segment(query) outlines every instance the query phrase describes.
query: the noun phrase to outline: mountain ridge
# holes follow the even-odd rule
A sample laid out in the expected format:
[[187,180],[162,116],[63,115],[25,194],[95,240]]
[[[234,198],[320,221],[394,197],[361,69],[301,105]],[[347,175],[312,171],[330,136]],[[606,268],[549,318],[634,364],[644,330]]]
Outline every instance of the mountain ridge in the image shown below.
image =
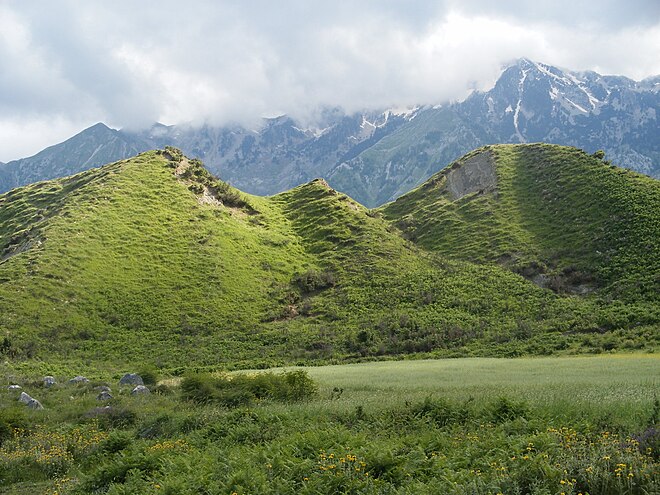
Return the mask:
[[660,145],[657,138],[660,133],[660,75],[639,82],[620,76],[602,76],[592,71],[571,72],[522,58],[505,69],[493,88],[485,92],[475,91],[462,102],[416,107],[406,110],[378,110],[347,115],[340,109],[324,108],[317,126],[305,127],[287,116],[264,120],[260,129],[249,129],[235,124],[222,127],[154,124],[150,129],[135,132],[90,128],[62,144],[31,157],[0,166],[0,191],[33,181],[68,175],[92,166],[127,157],[139,152],[171,145],[179,147],[189,156],[203,159],[211,171],[242,190],[259,195],[275,194],[317,177],[324,177],[331,185],[372,208],[397,198],[464,154],[483,145],[500,143],[545,142],[580,147],[591,153],[602,148],[612,163],[660,178]]

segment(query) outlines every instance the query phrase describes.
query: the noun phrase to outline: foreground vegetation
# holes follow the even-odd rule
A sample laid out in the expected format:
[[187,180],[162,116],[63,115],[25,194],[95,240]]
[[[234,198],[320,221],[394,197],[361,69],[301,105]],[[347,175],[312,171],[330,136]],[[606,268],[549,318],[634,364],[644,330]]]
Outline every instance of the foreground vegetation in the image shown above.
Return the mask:
[[[19,379],[25,390],[42,400],[46,410],[32,412],[16,402],[15,391],[0,392],[0,491],[15,494],[199,494],[441,493],[456,494],[654,494],[660,489],[660,405],[657,395],[660,365],[657,356],[637,354],[593,357],[504,359],[468,359],[371,363],[232,375],[190,375],[180,379],[161,380],[150,395],[133,396],[115,387],[118,376],[101,378],[88,384],[42,387],[40,380]],[[105,381],[112,386],[115,396],[107,410],[96,401],[93,387]]]

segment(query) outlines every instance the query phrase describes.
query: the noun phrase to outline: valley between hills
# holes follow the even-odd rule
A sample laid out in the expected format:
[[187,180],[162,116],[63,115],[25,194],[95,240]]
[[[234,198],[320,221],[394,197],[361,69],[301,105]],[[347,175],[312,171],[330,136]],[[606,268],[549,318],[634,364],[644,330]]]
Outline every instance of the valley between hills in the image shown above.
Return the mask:
[[[186,158],[177,148],[151,151],[72,176],[16,188],[0,196],[0,322],[3,377],[12,388],[0,391],[0,485],[4,493],[190,494],[195,493],[550,493],[649,494],[658,489],[658,350],[660,331],[660,181],[607,163],[602,155],[564,146],[539,144],[489,145],[472,151],[397,200],[370,210],[319,179],[272,196],[259,197],[241,192],[210,174],[199,160]],[[127,371],[138,371],[144,388],[116,384]],[[20,391],[33,395],[45,409],[27,407],[16,400]]]

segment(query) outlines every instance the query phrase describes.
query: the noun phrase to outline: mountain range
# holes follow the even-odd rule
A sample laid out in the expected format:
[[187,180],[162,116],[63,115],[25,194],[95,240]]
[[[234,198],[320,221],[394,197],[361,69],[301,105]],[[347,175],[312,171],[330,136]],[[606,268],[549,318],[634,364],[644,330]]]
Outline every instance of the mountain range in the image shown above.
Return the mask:
[[218,126],[156,125],[142,131],[113,130],[99,123],[64,142],[46,149],[34,156],[0,165],[0,191],[41,180],[66,176],[147,150],[171,145],[182,149],[188,156],[202,159],[210,171],[240,189],[252,194],[272,195],[319,177],[368,207],[375,207],[396,199],[467,152],[486,144],[544,142],[580,147],[590,153],[603,149],[609,161],[656,178],[660,177],[660,75],[637,82],[622,76],[605,76],[592,72],[574,72],[523,59],[506,68],[491,91],[472,93],[465,101],[433,106],[421,106],[404,110],[382,110],[347,114],[340,109],[325,108],[313,127],[304,127],[288,116],[266,119],[258,130],[236,125]]
[[598,352],[613,348],[651,349],[658,345],[660,318],[660,181],[613,166],[579,149],[547,144],[486,146],[470,152],[413,190],[381,208],[369,210],[320,178],[267,198],[246,194],[215,178],[200,163],[173,148],[150,152],[64,178],[28,185],[0,195],[0,331],[4,336],[0,351],[6,360],[47,360],[51,371],[59,363],[85,362],[85,367],[129,366],[136,362],[151,362],[163,369],[228,366],[255,367],[421,353],[428,356],[543,354],[559,352]]

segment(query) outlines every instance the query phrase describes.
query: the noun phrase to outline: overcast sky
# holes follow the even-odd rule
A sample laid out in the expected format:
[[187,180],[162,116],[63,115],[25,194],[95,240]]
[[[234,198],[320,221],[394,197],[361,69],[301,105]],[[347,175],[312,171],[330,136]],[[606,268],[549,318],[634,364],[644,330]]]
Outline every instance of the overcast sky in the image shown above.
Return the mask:
[[660,73],[660,0],[437,0],[221,0],[116,0],[110,1],[0,0],[0,162],[26,156],[67,138],[99,120],[115,128],[140,128],[158,120],[167,124],[239,121],[248,124],[262,117],[285,113],[307,120],[320,105],[339,105],[348,111],[462,100],[473,89],[490,89],[505,63],[523,57],[566,68],[624,75],[637,80]]

